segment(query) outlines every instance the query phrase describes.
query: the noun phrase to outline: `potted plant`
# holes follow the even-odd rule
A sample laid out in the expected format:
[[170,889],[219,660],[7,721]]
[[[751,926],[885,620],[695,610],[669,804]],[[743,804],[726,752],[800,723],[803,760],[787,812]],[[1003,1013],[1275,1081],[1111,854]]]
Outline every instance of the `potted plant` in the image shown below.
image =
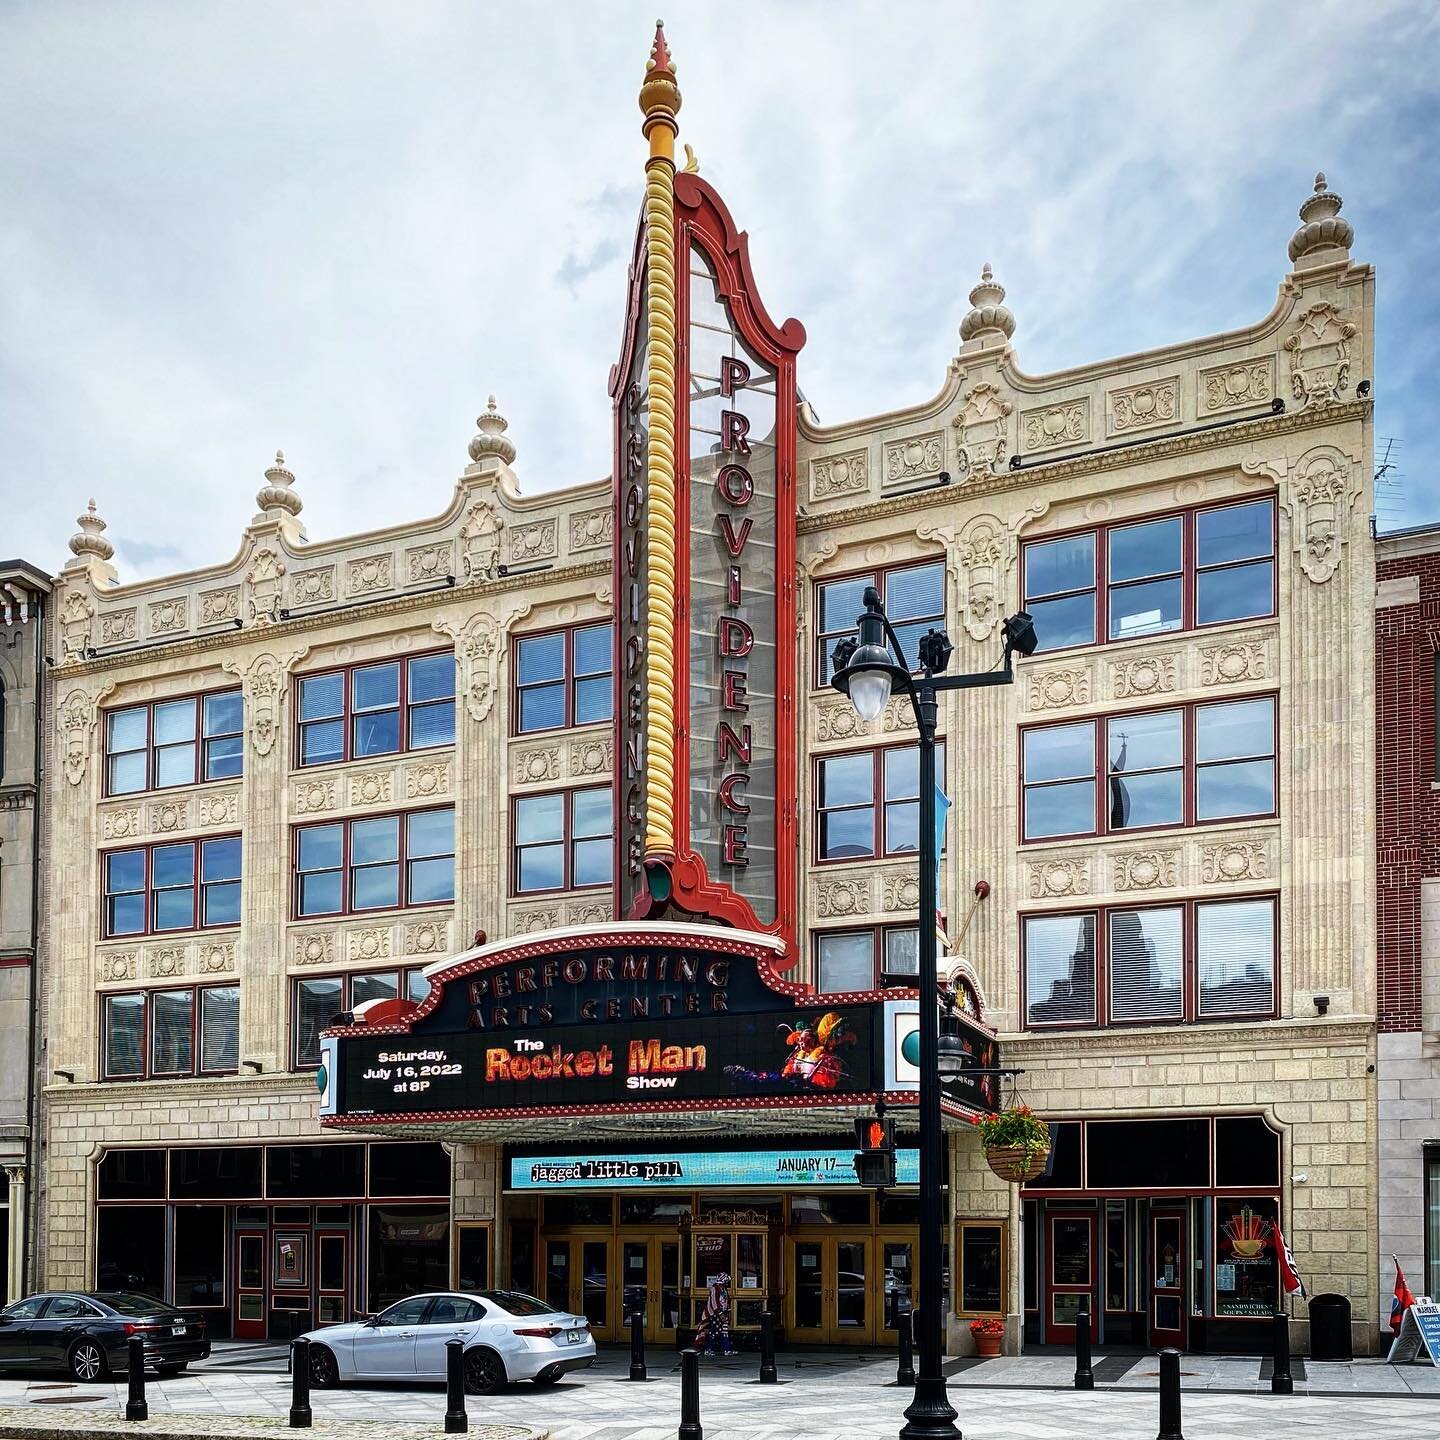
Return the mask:
[[1050,1135],[1048,1125],[1036,1118],[1028,1105],[1018,1104],[994,1114],[975,1119],[988,1165],[996,1175],[1010,1183],[1022,1183],[1040,1174],[1047,1164],[1050,1148]]
[[993,1358],[999,1355],[1004,1336],[1005,1325],[1002,1319],[992,1317],[975,1319],[970,1322],[969,1328],[978,1355],[983,1358]]

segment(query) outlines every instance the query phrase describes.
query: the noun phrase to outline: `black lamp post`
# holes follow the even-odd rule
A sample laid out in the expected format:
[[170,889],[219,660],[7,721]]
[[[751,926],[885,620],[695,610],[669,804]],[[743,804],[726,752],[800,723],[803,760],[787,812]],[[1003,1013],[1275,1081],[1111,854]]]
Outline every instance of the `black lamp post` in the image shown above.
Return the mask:
[[[905,654],[873,586],[864,592],[864,612],[858,619],[858,640],[844,640],[835,648],[832,687],[849,697],[862,721],[876,720],[894,691],[904,690],[913,705],[919,736],[919,991],[920,1076],[919,1089],[921,1218],[919,1241],[918,1373],[900,1440],[962,1440],[942,1370],[942,1274],[944,1156],[940,1106],[939,993],[937,966],[937,853],[935,827],[935,739],[938,691],[1011,683],[1013,653],[1032,654],[1037,641],[1031,616],[1021,611],[1004,622],[1004,650],[1000,669],[972,674],[943,676],[954,648],[943,631],[932,629],[918,642],[919,674],[914,674],[895,658]],[[953,1059],[947,1055],[947,1072],[953,1072]]]

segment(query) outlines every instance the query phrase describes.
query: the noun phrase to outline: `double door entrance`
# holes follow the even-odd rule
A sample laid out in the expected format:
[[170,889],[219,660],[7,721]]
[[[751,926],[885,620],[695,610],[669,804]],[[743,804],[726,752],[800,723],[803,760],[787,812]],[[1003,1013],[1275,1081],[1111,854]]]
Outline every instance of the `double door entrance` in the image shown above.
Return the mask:
[[895,1345],[902,1314],[916,1303],[918,1278],[915,1262],[918,1248],[913,1234],[854,1234],[794,1235],[786,1241],[786,1334],[795,1343],[875,1345]]
[[300,1324],[305,1330],[350,1319],[351,1229],[326,1229],[300,1224],[267,1226],[237,1225],[233,1237],[235,1289],[233,1331],[236,1339],[256,1339],[288,1333],[289,1312],[300,1312]]
[[673,1343],[682,1315],[684,1293],[681,1270],[682,1238],[674,1231],[618,1237],[609,1231],[581,1232],[546,1237],[542,1246],[546,1301],[555,1307],[585,1316],[598,1340],[619,1340],[628,1337],[628,1317],[637,1311],[645,1316],[645,1338],[652,1343]]

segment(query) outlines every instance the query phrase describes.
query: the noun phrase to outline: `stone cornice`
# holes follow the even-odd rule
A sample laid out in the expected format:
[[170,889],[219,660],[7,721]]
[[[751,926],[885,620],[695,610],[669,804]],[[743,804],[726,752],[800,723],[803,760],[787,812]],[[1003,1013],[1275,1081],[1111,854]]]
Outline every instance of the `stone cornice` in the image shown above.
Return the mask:
[[932,486],[913,493],[883,497],[852,508],[826,510],[800,518],[797,531],[807,534],[880,518],[919,512],[938,507],[953,508],[959,501],[1021,490],[1053,480],[1113,471],[1185,454],[1219,450],[1243,441],[1254,442],[1272,437],[1369,418],[1374,402],[1368,398],[1275,415],[1268,414],[1222,428],[1198,430],[1143,441],[1119,450],[1108,450],[1028,464],[1021,470],[1007,470],[946,486]]
[[42,1087],[48,1103],[55,1105],[75,1104],[90,1107],[110,1102],[147,1103],[162,1098],[198,1101],[242,1099],[248,1097],[303,1099],[320,1099],[312,1075],[275,1071],[271,1074],[141,1081],[83,1082],[74,1083],[51,1081]]
[[1194,1051],[1196,1060],[1221,1049],[1252,1049],[1280,1050],[1297,1045],[1366,1045],[1375,1037],[1375,1018],[1362,1016],[1322,1021],[1285,1019],[1243,1024],[1222,1024],[1051,1032],[1003,1032],[999,1035],[1007,1060],[1051,1058],[1070,1059],[1107,1055]]
[[152,663],[155,659],[197,655],[212,651],[228,653],[249,648],[259,642],[280,643],[296,635],[342,626],[362,617],[386,617],[444,609],[462,600],[479,608],[492,597],[527,590],[540,580],[548,587],[561,582],[611,576],[613,567],[608,558],[541,571],[532,571],[470,586],[451,586],[299,615],[261,627],[220,628],[165,645],[141,646],[55,667],[52,673],[57,682],[122,669],[136,663]]

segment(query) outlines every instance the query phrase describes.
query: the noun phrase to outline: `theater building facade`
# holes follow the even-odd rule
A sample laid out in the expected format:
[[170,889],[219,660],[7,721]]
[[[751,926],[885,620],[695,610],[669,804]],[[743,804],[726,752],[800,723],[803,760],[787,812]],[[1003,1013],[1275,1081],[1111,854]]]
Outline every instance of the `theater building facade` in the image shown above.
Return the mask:
[[[479,418],[467,463],[436,518],[325,543],[305,542],[297,480],[277,455],[234,557],[186,575],[118,584],[99,513],[86,510],[57,583],[45,1012],[44,1277],[49,1284],[144,1283],[242,1336],[285,1327],[291,1309],[323,1324],[433,1284],[517,1286],[584,1313],[606,1339],[639,1307],[654,1340],[684,1331],[715,1275],[727,1274],[739,1333],[769,1309],[789,1343],[893,1342],[897,1296],[944,1286],[951,1349],[967,1349],[969,1318],[1005,1317],[1010,1347],[1067,1339],[1086,1294],[1104,1341],[1257,1351],[1276,1298],[1275,1236],[1281,1225],[1310,1288],[1351,1297],[1359,1348],[1373,1344],[1375,1165],[1370,473],[1373,280],[1323,179],[1305,202],[1273,310],[1248,328],[1039,377],[1020,368],[1004,291],[985,267],[937,394],[905,410],[823,427],[797,393],[805,331],[766,309],[732,211],[703,176],[673,161],[680,93],[660,35],[640,95],[650,153],[610,387],[615,439],[606,477],[548,492],[522,488],[516,446],[493,399]],[[925,630],[946,628],[965,671],[997,664],[1002,616],[1024,607],[1041,639],[1010,685],[942,698],[943,784],[953,802],[940,870],[944,957],[974,1054],[1022,1071],[1015,1093],[1054,1126],[1050,1168],[1020,1192],[989,1172],[970,1118],[1011,1098],[1010,1082],[969,1076],[946,1100],[948,1259],[943,1275],[916,1275],[915,1085],[918,805],[915,730],[899,702],[868,726],[825,682],[873,584],[911,660]],[[897,1184],[878,1195],[855,1184],[853,1122],[883,1105],[898,1125]]]

